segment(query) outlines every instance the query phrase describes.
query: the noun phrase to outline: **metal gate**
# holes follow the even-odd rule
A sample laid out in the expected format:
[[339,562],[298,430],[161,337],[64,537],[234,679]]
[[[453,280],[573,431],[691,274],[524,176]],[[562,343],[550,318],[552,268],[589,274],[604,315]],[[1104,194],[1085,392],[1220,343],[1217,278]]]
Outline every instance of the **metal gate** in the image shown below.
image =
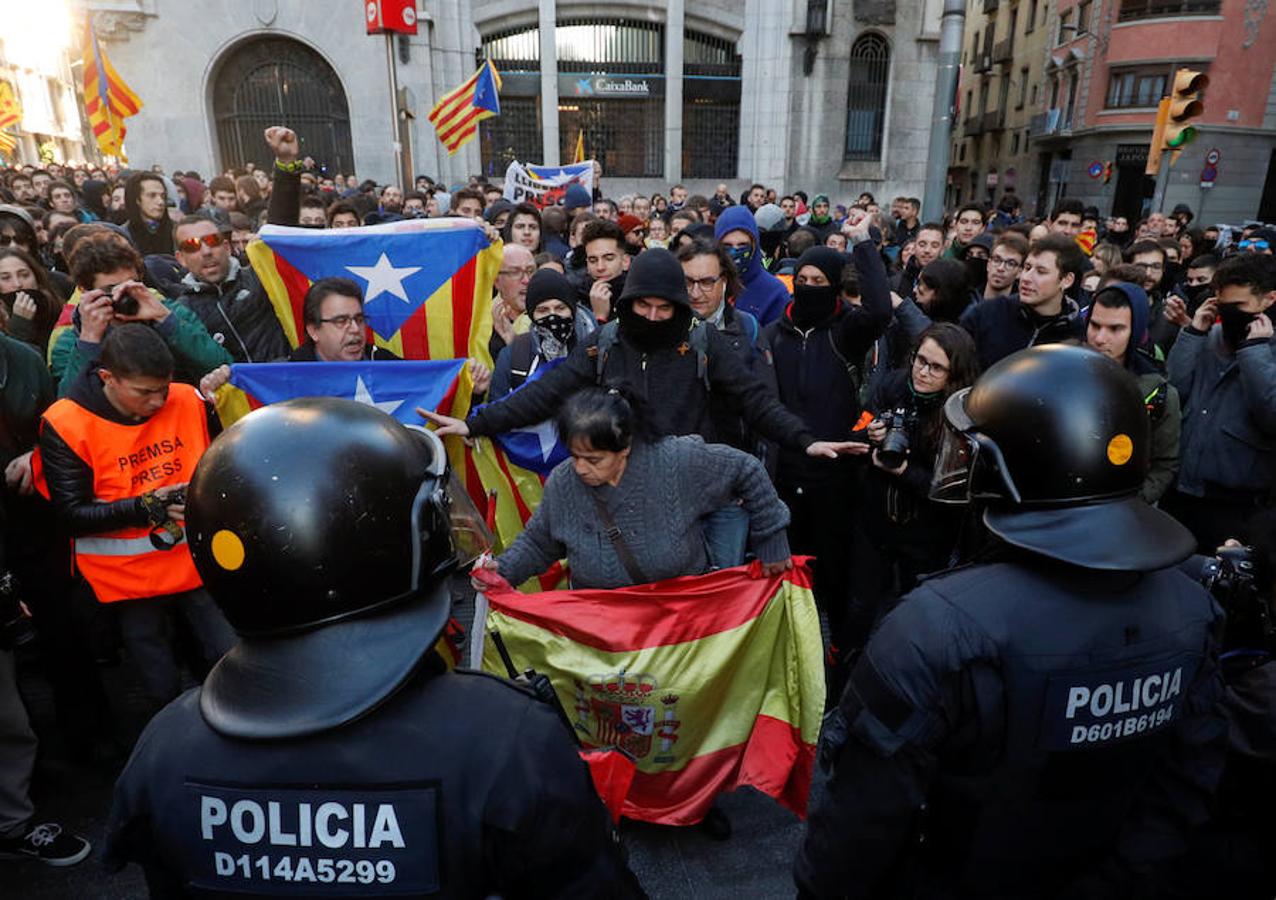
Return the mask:
[[329,172],[347,174],[355,171],[347,100],[335,72],[319,54],[297,41],[274,37],[251,40],[232,51],[222,62],[215,77],[213,96],[214,115],[223,168],[241,167],[249,161],[266,168],[273,160],[262,134],[268,126],[282,124],[298,132],[303,157],[310,156]]

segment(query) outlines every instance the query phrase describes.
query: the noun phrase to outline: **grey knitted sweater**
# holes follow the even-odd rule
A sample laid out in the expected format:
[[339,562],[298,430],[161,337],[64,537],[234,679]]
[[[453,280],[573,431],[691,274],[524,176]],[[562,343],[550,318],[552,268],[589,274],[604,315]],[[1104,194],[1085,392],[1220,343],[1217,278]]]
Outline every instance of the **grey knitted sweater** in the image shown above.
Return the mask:
[[665,437],[650,445],[635,441],[619,485],[590,488],[575,473],[571,459],[560,464],[547,479],[541,502],[525,529],[497,561],[500,573],[515,585],[548,569],[557,559],[567,558],[573,588],[615,588],[633,584],[601,521],[589,492],[598,492],[644,574],[653,581],[707,572],[708,562],[699,519],[739,498],[750,518],[750,546],[762,562],[779,562],[790,555],[785,529],[789,521],[789,510],[780,500],[758,459],[726,445],[706,444],[697,436]]

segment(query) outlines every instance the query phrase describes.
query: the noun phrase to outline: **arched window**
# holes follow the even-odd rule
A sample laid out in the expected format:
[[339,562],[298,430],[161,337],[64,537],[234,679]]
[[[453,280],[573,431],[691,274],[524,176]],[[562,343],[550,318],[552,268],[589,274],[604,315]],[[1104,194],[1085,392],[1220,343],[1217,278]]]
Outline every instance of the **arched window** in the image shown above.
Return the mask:
[[848,94],[848,116],[844,159],[849,160],[875,160],[880,159],[886,111],[887,84],[889,75],[890,51],[886,39],[876,33],[866,33],[855,40],[850,53],[850,74]]
[[285,38],[274,37],[251,40],[231,51],[221,62],[214,79],[213,105],[223,168],[239,167],[250,161],[268,168],[273,160],[261,134],[268,126],[282,124],[294,129],[301,140],[302,156],[310,156],[333,172],[353,172],[354,164],[347,100],[336,73],[318,53],[300,42]]

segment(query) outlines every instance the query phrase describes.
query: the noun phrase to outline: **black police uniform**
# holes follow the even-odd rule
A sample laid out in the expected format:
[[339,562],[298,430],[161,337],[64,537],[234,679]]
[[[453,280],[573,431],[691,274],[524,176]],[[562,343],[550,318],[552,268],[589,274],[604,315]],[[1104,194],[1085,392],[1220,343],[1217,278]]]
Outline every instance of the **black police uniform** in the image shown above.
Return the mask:
[[1150,430],[1138,385],[1130,374],[1092,350],[1056,345],[1022,351],[1002,361],[944,405],[945,437],[937,460],[932,499],[986,501],[982,522],[1001,543],[995,559],[925,580],[885,617],[865,648],[822,737],[821,764],[830,774],[825,795],[817,799],[794,875],[805,897],[1013,898],[1141,896],[1185,846],[1189,830],[1205,820],[1227,748],[1217,656],[1224,616],[1206,590],[1174,566],[1193,551],[1190,533],[1136,496],[1149,462]]
[[1146,574],[1097,572],[1045,561],[972,566],[924,582],[884,619],[855,668],[847,691],[826,729],[822,753],[833,768],[826,794],[811,815],[808,839],[797,862],[797,881],[806,897],[1048,897],[1115,853],[1129,866],[1155,864],[1180,847],[1181,829],[1202,820],[1221,766],[1226,731],[1214,707],[1222,692],[1211,646],[1223,616],[1201,587],[1174,568]]
[[199,688],[189,692],[154,718],[118,784],[107,844],[107,863],[117,868],[130,860],[143,865],[153,897],[265,896],[556,897],[625,897],[642,896],[624,862],[606,812],[555,714],[513,684],[482,673],[420,672],[374,712],[339,729],[293,740],[246,741],[227,738],[208,726],[199,709]]
[[107,844],[108,864],[141,863],[155,897],[273,896],[534,897],[636,897],[643,893],[624,862],[614,828],[564,725],[552,711],[513,684],[478,673],[448,673],[433,647],[448,618],[451,602],[448,575],[478,552],[483,521],[463,493],[450,491],[446,452],[437,435],[412,431],[371,406],[314,397],[264,407],[224,431],[203,456],[188,487],[187,532],[196,568],[240,639],[213,668],[202,686],[177,699],[149,724],[117,786]]

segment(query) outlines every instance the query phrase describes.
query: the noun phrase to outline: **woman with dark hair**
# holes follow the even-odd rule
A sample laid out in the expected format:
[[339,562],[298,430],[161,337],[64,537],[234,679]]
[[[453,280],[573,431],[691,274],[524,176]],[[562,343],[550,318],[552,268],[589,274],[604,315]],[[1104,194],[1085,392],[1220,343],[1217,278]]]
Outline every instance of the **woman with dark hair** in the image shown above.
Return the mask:
[[572,455],[548,476],[540,504],[525,529],[504,553],[481,564],[516,585],[547,570],[555,561],[566,558],[574,588],[615,588],[707,572],[710,566],[701,525],[704,516],[738,499],[748,514],[750,544],[768,576],[792,567],[785,529],[790,517],[756,458],[725,445],[706,444],[697,436],[666,437],[652,440],[636,407],[618,391],[591,386],[570,396],[555,418],[559,437]]
[[914,587],[920,574],[945,568],[956,545],[961,511],[929,500],[929,490],[935,459],[941,443],[944,404],[954,393],[973,384],[980,370],[973,338],[961,327],[948,321],[930,325],[914,344],[907,367],[890,371],[875,385],[865,408],[875,415],[867,430],[872,447],[856,537],[856,573],[852,636],[862,643],[877,616],[884,596],[901,596]]
[[50,336],[62,310],[63,302],[51,280],[48,271],[27,252],[16,246],[0,247],[0,321],[0,329],[11,336],[35,346],[43,356],[47,351]]
[[961,314],[971,302],[971,297],[964,266],[958,261],[950,259],[938,259],[923,267],[915,293],[915,301],[932,322],[957,322]]
[[110,215],[108,208],[110,200],[111,188],[107,182],[94,179],[87,179],[81,189],[83,207],[99,221],[109,221]]
[[524,246],[534,255],[545,249],[542,234],[542,219],[540,211],[532,204],[524,202],[513,207],[502,231],[502,237],[505,243],[515,243]]
[[261,188],[256,179],[250,175],[243,175],[235,180],[235,186],[238,208],[251,220],[256,221],[267,204],[262,195]]

